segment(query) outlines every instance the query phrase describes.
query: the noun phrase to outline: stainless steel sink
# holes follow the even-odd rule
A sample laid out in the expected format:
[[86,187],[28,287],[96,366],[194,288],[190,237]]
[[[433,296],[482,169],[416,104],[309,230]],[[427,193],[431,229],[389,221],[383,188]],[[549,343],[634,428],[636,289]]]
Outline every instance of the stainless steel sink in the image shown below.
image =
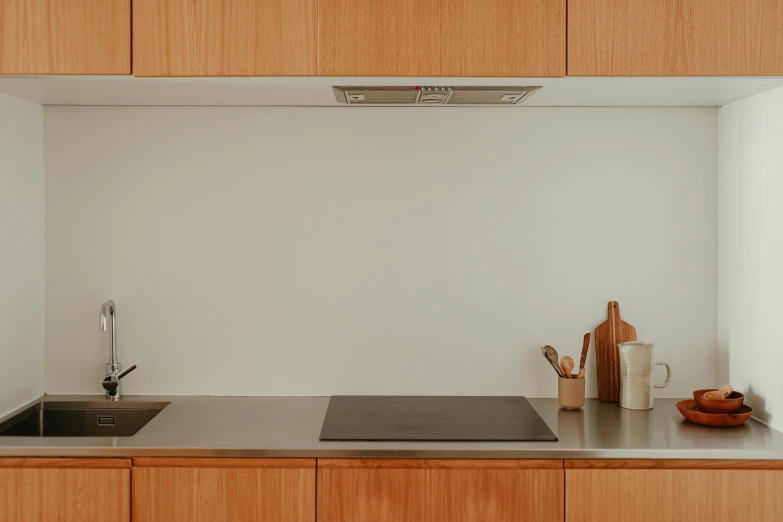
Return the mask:
[[10,417],[0,425],[0,436],[55,437],[122,437],[134,435],[170,403],[166,402],[119,402],[97,401],[84,402],[70,401],[64,402],[42,401]]

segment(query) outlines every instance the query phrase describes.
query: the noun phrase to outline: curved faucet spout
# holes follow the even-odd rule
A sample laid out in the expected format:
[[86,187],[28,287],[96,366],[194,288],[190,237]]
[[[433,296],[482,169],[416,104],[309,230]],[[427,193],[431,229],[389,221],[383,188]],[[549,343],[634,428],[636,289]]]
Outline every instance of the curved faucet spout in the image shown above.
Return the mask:
[[118,360],[117,349],[116,322],[116,305],[114,301],[110,299],[104,302],[101,306],[100,315],[100,321],[99,325],[100,331],[105,331],[110,327],[110,343],[109,364],[116,364]]
[[116,305],[113,300],[109,299],[104,302],[101,306],[100,315],[100,326],[99,324],[100,331],[106,331],[107,327],[107,315],[112,316],[116,315]]

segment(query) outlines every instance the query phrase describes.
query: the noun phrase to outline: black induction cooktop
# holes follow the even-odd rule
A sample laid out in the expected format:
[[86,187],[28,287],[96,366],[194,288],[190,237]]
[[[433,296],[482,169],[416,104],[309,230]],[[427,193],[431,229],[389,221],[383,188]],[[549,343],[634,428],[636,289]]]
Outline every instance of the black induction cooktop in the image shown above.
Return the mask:
[[557,441],[557,437],[524,397],[454,396],[331,396],[320,437],[323,441],[347,441],[352,440],[375,441]]

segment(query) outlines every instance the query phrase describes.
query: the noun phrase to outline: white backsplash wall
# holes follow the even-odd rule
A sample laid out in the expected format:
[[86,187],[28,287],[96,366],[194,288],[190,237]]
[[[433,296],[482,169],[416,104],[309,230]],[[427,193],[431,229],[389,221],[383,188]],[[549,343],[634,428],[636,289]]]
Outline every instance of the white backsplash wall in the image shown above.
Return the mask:
[[746,400],[755,410],[755,417],[783,430],[783,330],[779,327],[783,316],[783,272],[780,267],[783,256],[783,208],[781,204],[783,187],[783,88],[722,107],[720,111],[720,133],[719,296],[719,346],[722,359],[728,359],[729,380],[737,390],[746,393]]
[[[110,296],[118,303],[120,361],[139,366],[124,382],[125,393],[246,395],[409,394],[515,394],[556,396],[556,377],[538,349],[548,342],[578,360],[583,334],[606,319],[608,300],[619,300],[625,320],[636,326],[640,339],[655,341],[659,358],[672,364],[673,381],[659,396],[683,396],[721,381],[716,361],[717,237],[717,109],[707,108],[122,108],[51,107],[46,109],[47,392],[99,393],[107,353],[105,336],[98,333],[99,305]],[[587,372],[589,394],[596,395],[593,347]]]
[[0,93],[0,417],[44,394],[45,369],[44,278],[44,109],[39,105]]

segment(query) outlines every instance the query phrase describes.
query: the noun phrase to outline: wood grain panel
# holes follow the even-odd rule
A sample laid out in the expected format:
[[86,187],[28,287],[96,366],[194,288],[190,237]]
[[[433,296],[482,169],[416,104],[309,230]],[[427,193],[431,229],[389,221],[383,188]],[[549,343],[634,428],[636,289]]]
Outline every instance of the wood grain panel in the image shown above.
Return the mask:
[[187,467],[210,468],[260,468],[293,469],[297,468],[304,469],[314,469],[316,465],[316,459],[278,458],[162,458],[153,457],[151,458],[133,458],[133,465],[137,467]]
[[709,460],[654,459],[634,459],[630,460],[618,459],[577,459],[565,461],[565,469],[707,469],[726,470],[737,469],[760,470],[783,470],[783,461],[773,460],[721,460],[717,459]]
[[495,77],[512,76],[563,76],[565,72],[565,0],[319,0],[319,74],[327,76],[471,76]]
[[134,75],[139,76],[289,76],[317,74],[317,39],[316,34],[317,0],[134,0],[133,23]]
[[131,0],[0,0],[0,74],[9,75],[97,75],[127,75],[131,73]]
[[69,468],[90,469],[113,468],[131,468],[131,458],[25,458],[0,458],[0,468]]
[[783,520],[783,504],[779,501],[783,493],[783,471],[719,470],[566,470],[566,522],[602,522],[616,520],[640,522],[692,522],[696,521],[727,522],[745,521],[770,522]]
[[724,76],[783,75],[783,1],[774,0],[568,0],[568,75],[587,76]]
[[322,469],[563,469],[563,460],[505,459],[318,459],[318,467]]
[[318,522],[329,522],[563,522],[564,470],[489,469],[318,469]]
[[0,472],[0,522],[130,522],[130,469],[24,469],[2,468]]
[[636,331],[634,327],[621,319],[619,303],[611,300],[608,304],[608,320],[598,326],[595,331],[595,344],[596,370],[598,393],[599,400],[605,402],[619,402],[620,398],[621,380],[619,344],[636,340]]
[[243,522],[315,522],[315,469],[222,468],[153,467],[133,467],[133,522],[209,522],[220,521]]

